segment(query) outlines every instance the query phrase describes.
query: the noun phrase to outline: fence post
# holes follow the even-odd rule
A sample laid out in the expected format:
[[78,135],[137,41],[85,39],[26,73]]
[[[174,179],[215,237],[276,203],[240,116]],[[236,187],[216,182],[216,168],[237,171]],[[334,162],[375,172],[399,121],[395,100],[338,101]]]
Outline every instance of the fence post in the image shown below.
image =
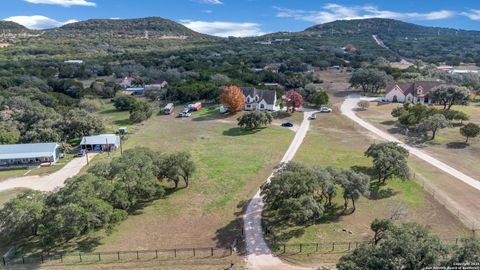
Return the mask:
[[213,258],[214,254],[214,250],[215,249],[211,248],[211,255]]
[[299,246],[299,251],[301,254],[302,250],[303,247],[301,243]]
[[44,262],[44,258],[42,253],[41,255],[41,262],[43,265]]
[[283,247],[283,252],[285,255],[286,249],[286,245],[284,242]]
[[319,247],[319,243],[316,243],[316,252],[318,252]]
[[23,255],[22,258],[22,264],[25,264],[25,259]]
[[157,260],[158,258],[158,250],[155,250],[156,258]]
[[348,249],[349,251],[351,248],[351,242],[349,242]]
[[137,249],[136,253],[137,261],[139,258],[139,251]]
[[196,255],[195,248],[193,248],[193,255],[195,258]]
[[79,255],[80,262],[82,262],[82,257],[80,252]]
[[178,250],[174,249],[174,256],[176,259],[177,255],[177,251]]
[[63,263],[63,254],[60,254],[61,263]]
[[335,242],[332,242],[332,251],[336,250],[335,249]]
[[117,260],[120,260],[120,251],[117,251]]

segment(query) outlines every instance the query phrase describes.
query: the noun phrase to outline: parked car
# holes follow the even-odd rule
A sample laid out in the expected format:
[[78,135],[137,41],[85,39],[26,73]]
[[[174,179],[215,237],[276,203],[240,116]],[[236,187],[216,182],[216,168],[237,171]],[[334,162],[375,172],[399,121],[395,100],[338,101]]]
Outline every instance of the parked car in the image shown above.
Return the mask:
[[76,153],[76,157],[81,157],[85,156],[86,152],[86,150],[85,149],[81,149]]
[[128,132],[127,128],[126,127],[122,127],[118,129],[118,133],[124,135],[122,134],[127,134]]
[[222,113],[223,114],[228,112],[228,109],[223,106],[221,106],[220,109],[220,113]]
[[167,115],[172,113],[174,108],[174,104],[173,103],[169,103],[164,107],[163,111],[164,109],[164,114],[168,114]]
[[321,107],[319,111],[321,113],[331,113],[332,111],[332,109],[327,107]]
[[198,103],[191,104],[190,103],[187,107],[189,111],[197,111],[201,109],[202,108],[202,104],[200,102],[196,102]]
[[280,125],[283,127],[292,127],[295,125],[293,123],[289,122],[285,122]]
[[182,110],[182,112],[180,112],[179,117],[190,117],[191,115],[191,113],[190,113],[188,108],[184,108],[186,109]]
[[316,114],[311,114],[313,115],[310,115],[308,119],[310,120],[314,120],[317,119]]

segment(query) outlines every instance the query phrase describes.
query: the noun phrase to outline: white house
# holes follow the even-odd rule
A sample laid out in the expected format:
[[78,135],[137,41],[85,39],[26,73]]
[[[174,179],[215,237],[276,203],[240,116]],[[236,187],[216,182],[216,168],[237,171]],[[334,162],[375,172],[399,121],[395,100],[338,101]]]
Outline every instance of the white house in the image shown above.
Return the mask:
[[242,87],[241,90],[245,97],[245,111],[261,110],[274,111],[278,110],[278,106],[276,106],[277,98],[276,91],[270,90],[261,90],[254,87]]
[[31,143],[29,144],[16,144],[0,145],[0,169],[4,169],[25,167],[36,166],[43,163],[48,163],[52,164],[58,161],[61,156],[61,151],[59,143]]
[[387,86],[386,91],[385,100],[392,102],[396,102],[403,103],[407,102],[416,103],[426,103],[431,104],[431,99],[429,94],[430,90],[442,84],[441,82],[409,82],[411,83],[394,84]]
[[147,90],[159,90],[165,87],[168,83],[165,81],[159,81],[149,84],[145,84],[144,89]]

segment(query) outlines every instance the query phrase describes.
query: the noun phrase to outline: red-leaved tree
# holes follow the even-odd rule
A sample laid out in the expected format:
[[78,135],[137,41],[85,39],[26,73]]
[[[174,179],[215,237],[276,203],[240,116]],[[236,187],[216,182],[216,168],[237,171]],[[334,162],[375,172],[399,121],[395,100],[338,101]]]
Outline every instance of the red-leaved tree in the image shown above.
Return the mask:
[[232,85],[226,88],[225,88],[223,92],[220,96],[220,100],[224,107],[228,109],[230,113],[235,113],[243,110],[245,105],[245,98],[240,88],[236,86]]
[[297,92],[293,90],[291,90],[286,93],[285,98],[287,110],[287,112],[289,111],[294,112],[299,108],[302,106],[304,101],[302,96]]

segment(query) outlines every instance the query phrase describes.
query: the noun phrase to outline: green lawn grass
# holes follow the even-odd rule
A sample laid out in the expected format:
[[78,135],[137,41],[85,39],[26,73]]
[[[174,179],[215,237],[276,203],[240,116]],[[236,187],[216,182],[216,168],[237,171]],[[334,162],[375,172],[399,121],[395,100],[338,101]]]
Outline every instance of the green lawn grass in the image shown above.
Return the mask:
[[[265,217],[277,239],[275,241],[269,239],[271,246],[275,247],[275,243],[281,242],[290,245],[305,243],[328,242],[346,242],[363,241],[371,238],[371,233],[369,227],[374,218],[389,218],[395,210],[401,207],[407,209],[407,215],[401,222],[417,222],[421,224],[430,226],[433,233],[446,237],[464,236],[470,232],[455,217],[423,190],[421,186],[413,180],[404,181],[398,180],[389,180],[386,186],[380,187],[389,195],[384,198],[360,198],[356,204],[356,210],[353,214],[335,215],[316,224],[304,224],[300,226],[282,223],[274,223],[270,212],[264,213]],[[372,162],[364,156],[364,152],[370,144],[375,142],[374,138],[369,137],[368,133],[340,114],[321,114],[318,119],[313,121],[306,138],[293,160],[311,166],[349,168],[353,166],[370,167]],[[291,260],[296,263],[307,262],[318,262],[326,259],[335,261],[335,256],[325,259],[324,254],[292,254],[281,255],[284,259]],[[344,206],[340,190],[334,201],[340,206]],[[342,254],[336,254],[337,260]],[[346,232],[342,229],[353,232],[351,234]],[[292,249],[299,249],[295,245]]]
[[[209,106],[193,114],[191,118],[176,118],[176,112],[182,108],[176,105],[175,112],[170,115],[156,115],[142,124],[133,126],[136,130],[134,134],[129,134],[124,144],[124,150],[139,146],[146,147],[163,152],[186,151],[191,153],[197,166],[197,170],[188,189],[182,189],[168,195],[166,199],[162,199],[152,202],[122,223],[109,236],[101,232],[95,235],[100,237],[98,250],[115,250],[122,249],[225,245],[238,236],[241,228],[241,213],[244,205],[254,194],[280,160],[294,136],[293,132],[287,129],[275,126],[252,131],[246,131],[236,126],[236,116],[218,114],[218,106]],[[103,154],[93,161],[107,157]],[[115,118],[109,118],[110,124]],[[105,113],[106,118],[112,113]],[[171,184],[166,183],[170,188]]]

